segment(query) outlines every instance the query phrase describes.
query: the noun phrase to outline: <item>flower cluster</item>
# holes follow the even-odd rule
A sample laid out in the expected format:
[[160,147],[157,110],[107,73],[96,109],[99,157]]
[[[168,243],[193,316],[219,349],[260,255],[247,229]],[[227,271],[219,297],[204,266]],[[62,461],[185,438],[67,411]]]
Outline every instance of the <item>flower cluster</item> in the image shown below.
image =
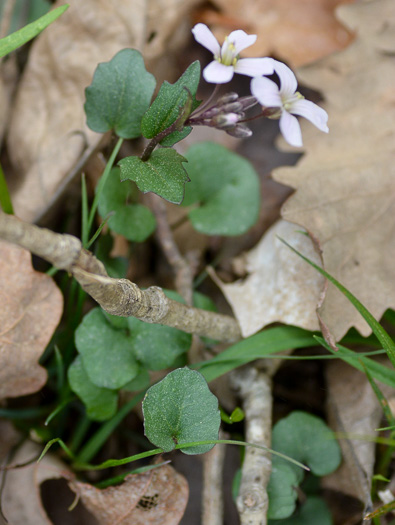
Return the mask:
[[[239,53],[256,42],[256,35],[249,35],[241,30],[234,31],[227,36],[221,47],[214,35],[206,25],[199,23],[192,30],[196,40],[213,53],[213,61],[203,70],[203,76],[208,83],[223,84],[229,82],[233,77],[235,72],[252,77],[251,84],[251,93],[262,107],[262,115],[274,119],[279,119],[280,130],[287,143],[298,147],[303,145],[300,125],[295,115],[302,116],[308,120],[323,132],[328,132],[327,120],[328,116],[324,110],[312,102],[305,99],[297,90],[297,81],[293,72],[285,64],[270,58],[240,58]],[[214,106],[200,115],[200,119],[207,113],[204,124],[224,129],[229,133],[238,136],[248,136],[247,128],[242,122],[245,110],[255,104],[242,106],[236,105],[238,109],[234,111],[227,109],[233,103],[238,102],[243,104],[242,99],[237,99],[224,104],[221,112],[221,105]],[[263,75],[278,75],[280,86]]]

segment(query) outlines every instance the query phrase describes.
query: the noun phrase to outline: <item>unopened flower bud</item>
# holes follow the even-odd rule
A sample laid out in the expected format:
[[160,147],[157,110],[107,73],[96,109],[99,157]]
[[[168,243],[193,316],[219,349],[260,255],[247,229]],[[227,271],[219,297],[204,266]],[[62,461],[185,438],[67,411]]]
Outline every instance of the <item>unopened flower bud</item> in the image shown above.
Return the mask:
[[221,109],[225,112],[230,113],[236,112],[237,113],[243,109],[243,105],[238,101],[237,101],[223,105]]
[[239,138],[246,138],[250,137],[253,133],[252,132],[248,127],[243,124],[237,124],[234,128],[227,130],[226,129],[226,133],[234,137]]
[[257,99],[253,96],[244,96],[246,97],[239,98],[238,102],[242,105],[242,110],[245,111],[253,107],[258,103]]
[[235,127],[240,118],[240,116],[236,113],[222,113],[212,119],[212,126],[217,128],[220,129],[224,129],[224,130]]
[[222,106],[222,105],[230,103],[236,101],[239,97],[239,95],[237,93],[231,92],[229,93],[228,93],[219,98],[217,101],[218,106]]

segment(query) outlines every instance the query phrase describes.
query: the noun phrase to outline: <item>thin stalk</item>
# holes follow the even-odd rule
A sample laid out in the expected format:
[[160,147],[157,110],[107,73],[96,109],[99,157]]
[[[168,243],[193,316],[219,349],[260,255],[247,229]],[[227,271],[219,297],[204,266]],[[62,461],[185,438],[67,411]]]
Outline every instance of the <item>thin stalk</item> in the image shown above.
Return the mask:
[[161,132],[152,139],[148,144],[140,157],[143,162],[147,161],[155,148],[162,140],[175,131],[177,131],[179,127],[179,118],[173,124]]
[[98,203],[99,199],[112,168],[115,161],[117,155],[123,143],[124,138],[119,138],[109,159],[102,175],[97,186],[96,192],[89,215],[88,215],[86,239],[88,238],[90,231],[92,227],[96,211],[97,211]]
[[0,165],[0,205],[4,212],[8,214],[14,214],[13,208],[8,188],[5,178],[5,177],[1,164]]
[[193,112],[190,116],[190,117],[194,117],[199,114],[205,109],[206,109],[213,99],[217,94],[219,90],[220,86],[220,84],[216,84],[214,89],[209,98]]

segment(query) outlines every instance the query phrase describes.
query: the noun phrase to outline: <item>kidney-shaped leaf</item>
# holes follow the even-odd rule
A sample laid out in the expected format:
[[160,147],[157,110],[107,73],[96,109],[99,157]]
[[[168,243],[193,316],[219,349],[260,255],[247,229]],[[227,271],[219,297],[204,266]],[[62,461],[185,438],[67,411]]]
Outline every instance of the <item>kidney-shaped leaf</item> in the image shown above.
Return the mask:
[[294,469],[289,464],[273,461],[272,470],[268,487],[269,505],[268,518],[277,520],[291,516],[295,509],[298,495],[296,488],[299,484],[300,481]]
[[258,217],[260,202],[260,190],[258,177],[253,167],[247,160],[218,144],[206,142],[194,145],[188,151],[186,157],[188,161],[187,171],[191,181],[187,186],[183,205],[200,204],[189,212],[189,218],[193,226],[197,231],[210,235],[225,235],[230,236],[243,234],[255,223]]
[[85,112],[87,116],[87,125],[94,131],[102,133],[112,130],[120,137],[128,139],[140,136],[141,119],[149,106],[156,83],[154,76],[146,71],[142,55],[138,51],[131,49],[124,49],[116,54],[109,62],[99,64],[95,72],[92,83],[85,91],[86,95]]
[[87,412],[87,416],[91,419],[99,421],[107,420],[115,414],[117,406],[118,395],[117,391],[99,387],[91,382],[83,366],[82,360],[79,355],[71,365],[68,370],[68,378],[72,391],[76,393],[85,404]]
[[[291,457],[309,466],[313,474],[319,476],[323,476],[332,472],[339,466],[341,459],[341,452],[333,433],[325,423],[319,418],[305,412],[299,411],[294,411],[288,416],[280,420],[274,427],[272,437],[272,445],[273,449]],[[297,469],[298,474],[302,473],[299,467],[289,463],[291,467]]]
[[[143,402],[144,424],[146,437],[155,445],[168,452],[174,449],[176,444],[184,444],[192,442],[218,439],[219,426],[221,421],[217,398],[211,393],[205,380],[200,373],[187,368],[183,368],[172,371],[161,381],[148,390]],[[185,454],[201,454],[210,450],[214,445],[200,445],[189,448],[181,449]]]
[[332,525],[333,522],[330,511],[327,506],[324,500],[316,496],[308,496],[307,500],[305,501],[294,515],[287,519],[282,520],[269,521],[269,525],[318,525]]
[[130,339],[126,333],[113,327],[106,319],[100,308],[95,308],[86,315],[76,331],[75,340],[77,348],[82,358],[84,368],[91,382],[100,387],[111,389],[118,389],[130,382],[138,373],[139,367],[135,359]]

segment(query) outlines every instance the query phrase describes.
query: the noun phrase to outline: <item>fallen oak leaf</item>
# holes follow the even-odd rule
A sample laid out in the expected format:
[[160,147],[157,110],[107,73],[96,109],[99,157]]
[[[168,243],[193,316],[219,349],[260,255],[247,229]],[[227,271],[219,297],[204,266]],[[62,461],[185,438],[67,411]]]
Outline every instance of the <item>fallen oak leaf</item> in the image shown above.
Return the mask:
[[[98,146],[102,136],[91,131],[86,125],[83,107],[85,96],[84,90],[91,83],[93,74],[98,63],[108,61],[122,48],[133,48],[141,51],[149,62],[146,67],[151,70],[171,39],[176,38],[181,21],[197,0],[189,0],[181,3],[177,0],[146,0],[138,3],[127,0],[112,2],[105,0],[69,0],[70,8],[53,24],[40,35],[32,45],[23,77],[16,94],[8,137],[8,149],[15,172],[12,183],[14,208],[18,216],[26,220],[34,221],[46,211],[68,174],[73,172],[83,154],[92,151]],[[54,6],[60,6],[64,0],[58,0]],[[187,37],[188,30],[183,37]]]
[[[318,138],[314,130],[306,128],[304,135],[306,153],[295,167],[276,169],[273,174],[274,179],[297,190],[282,207],[282,215],[285,219],[304,227],[321,245],[324,268],[356,296],[377,319],[386,309],[395,306],[395,269],[393,263],[395,256],[395,224],[394,220],[395,194],[394,136],[395,101],[392,87],[394,79],[393,60],[388,51],[391,41],[392,53],[395,53],[395,8],[393,2],[386,0],[374,0],[367,3],[344,7],[338,12],[344,21],[353,20],[353,29],[359,28],[359,36],[349,48],[299,72],[299,76],[303,82],[315,88],[323,88],[326,101],[325,108],[330,116],[330,136]],[[322,320],[338,341],[352,325],[366,337],[372,332],[366,323],[343,295],[330,284],[319,312]],[[388,26],[392,31],[392,40],[388,38]],[[386,51],[383,51],[383,34]],[[343,19],[341,13],[348,13]],[[367,23],[374,18],[374,24]]]
[[[209,10],[204,12],[202,21],[207,23],[214,22],[212,28],[219,41],[223,41],[224,37],[232,30],[242,29],[249,33],[258,35],[257,42],[251,49],[243,52],[243,56],[268,56],[273,55],[287,62],[294,67],[312,62],[346,47],[352,40],[352,33],[334,17],[334,9],[339,4],[353,0],[300,0],[296,2],[292,0],[261,0],[257,2],[249,2],[247,9],[244,1],[236,0],[213,0],[214,6],[220,9],[220,13],[214,18]],[[231,20],[238,24],[233,27],[229,27]]]
[[[274,224],[265,234],[257,246],[243,256],[243,265],[248,277],[242,281],[226,284],[215,278],[217,282],[232,308],[241,328],[243,337],[247,337],[255,333],[265,326],[274,322],[280,322],[297,326],[314,331],[319,329],[319,325],[315,311],[325,279],[314,269],[305,265],[304,261],[290,251],[288,247],[281,243],[278,237],[284,238],[299,250],[308,255],[316,264],[320,264],[320,259],[314,248],[310,239],[300,229],[297,225],[281,220]],[[240,270],[242,264],[237,264]]]
[[28,251],[6,242],[0,240],[0,295],[1,299],[0,318],[0,398],[11,397],[16,397],[29,394],[40,390],[47,380],[47,371],[38,364],[38,360],[45,349],[61,317],[63,305],[63,297],[51,277],[35,271],[31,265],[31,256]]

